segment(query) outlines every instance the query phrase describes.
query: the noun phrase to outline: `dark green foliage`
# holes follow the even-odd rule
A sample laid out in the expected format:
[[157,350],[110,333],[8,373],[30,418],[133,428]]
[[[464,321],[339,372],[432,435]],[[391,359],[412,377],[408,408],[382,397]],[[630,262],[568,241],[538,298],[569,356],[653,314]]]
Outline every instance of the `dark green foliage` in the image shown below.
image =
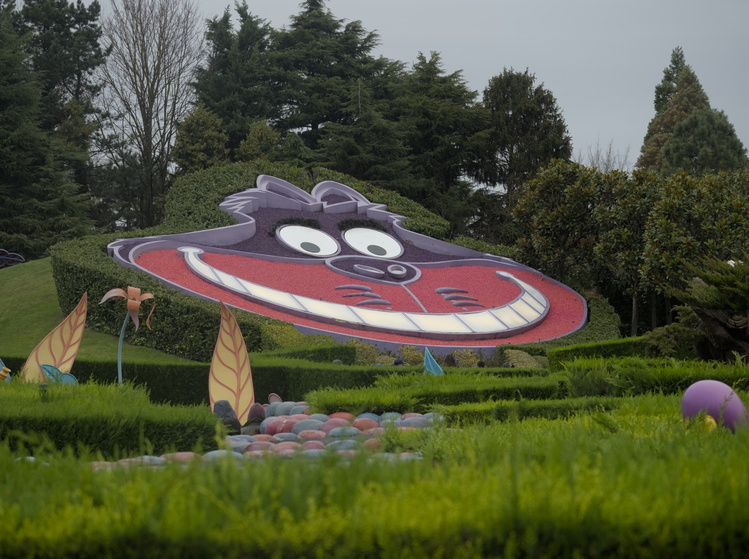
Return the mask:
[[300,135],[309,149],[316,149],[321,136],[324,123],[351,123],[350,116],[345,110],[350,97],[350,84],[362,80],[365,84],[374,79],[387,68],[387,59],[373,57],[371,53],[378,42],[377,34],[365,31],[360,21],[345,22],[336,18],[321,2],[305,1],[300,5],[301,12],[291,17],[291,25],[275,34],[272,62],[278,73],[280,88],[276,98],[281,100],[282,111],[278,119],[278,126],[283,130],[288,131],[301,129]]
[[718,380],[738,390],[746,390],[749,386],[749,369],[740,366],[694,361],[679,361],[671,359],[647,359],[632,357],[619,359],[579,359],[566,363],[564,367],[569,380],[568,385],[571,397],[596,396],[630,396],[651,393],[676,394],[683,392],[692,384],[700,380]]
[[519,200],[514,210],[514,216],[523,226],[522,235],[518,242],[518,246],[526,262],[555,279],[574,286],[589,286],[593,278],[594,248],[597,239],[598,229],[591,212],[600,198],[606,180],[604,175],[596,170],[578,164],[555,160],[538,172],[533,180],[527,182],[521,190]]
[[705,108],[693,111],[688,117],[676,124],[670,139],[663,147],[663,163],[662,174],[666,175],[684,172],[695,175],[701,175],[744,168],[748,162],[745,148],[737,135],[733,126],[722,111]]
[[578,344],[549,349],[546,354],[548,358],[549,368],[553,371],[560,371],[564,369],[565,363],[578,359],[596,357],[606,358],[635,356],[648,357],[648,349],[643,337],[631,337],[606,341]]
[[688,328],[686,335],[690,334],[699,355],[705,359],[716,359],[731,363],[738,355],[745,360],[749,359],[749,253],[743,251],[736,254],[735,259],[724,261],[717,258],[704,258],[686,268],[694,276],[684,289],[674,289],[670,292],[687,305],[692,317],[690,323],[684,325]]
[[82,235],[88,232],[85,201],[76,193],[78,189],[63,170],[61,145],[40,126],[40,110],[41,88],[29,67],[29,56],[24,52],[25,45],[12,28],[10,13],[0,8],[0,209],[0,248],[20,254],[27,260],[42,257],[51,245],[59,241]]
[[221,119],[202,105],[198,105],[194,110],[185,117],[178,127],[175,144],[172,154],[182,173],[188,173],[227,163],[229,154],[227,147],[228,136],[221,128],[222,124]]
[[[356,360],[356,348],[352,345],[335,343],[327,346],[330,336],[319,336],[312,335],[303,337],[308,345],[298,344],[293,344],[273,350],[264,349],[262,354],[263,358],[280,357],[295,359],[300,359],[320,363],[331,363],[336,359],[341,361],[345,365],[353,365]],[[319,345],[313,345],[316,337],[321,339]],[[282,324],[284,328],[294,328],[288,324]],[[250,359],[254,358],[251,354]]]
[[640,272],[644,259],[645,234],[651,209],[661,195],[660,182],[657,175],[653,172],[637,170],[630,179],[623,173],[616,171],[605,174],[599,202],[593,209],[593,217],[599,234],[594,249],[594,253],[601,268],[605,270],[612,279],[611,283],[628,295],[632,302],[632,313],[630,335],[636,336],[639,321],[640,299],[647,290],[652,291],[653,287]]
[[529,399],[492,401],[487,401],[479,403],[464,403],[452,406],[442,406],[437,408],[449,425],[489,424],[495,421],[513,421],[534,418],[541,418],[550,420],[561,419],[567,419],[576,414],[583,412],[606,411],[614,409],[620,405],[619,398],[593,396],[588,397],[557,399],[545,399],[537,400]]
[[541,85],[535,85],[535,76],[527,71],[523,73],[505,69],[501,75],[491,78],[483,96],[483,105],[488,112],[488,126],[485,150],[479,167],[472,175],[482,183],[492,187],[501,187],[501,191],[487,190],[483,192],[475,222],[471,226],[471,231],[480,239],[494,243],[513,244],[522,232],[511,216],[523,184],[535,175],[536,171],[555,159],[568,161],[572,154],[572,143],[564,119],[552,93]]
[[655,104],[656,114],[649,124],[636,167],[654,171],[665,177],[680,172],[686,172],[699,175],[743,168],[748,164],[746,150],[723,112],[711,108],[708,98],[692,68],[685,63],[683,52],[678,46],[672,53],[670,66],[665,69],[663,81],[655,89]]
[[746,240],[749,236],[749,172],[743,171],[698,177],[682,174],[672,176],[662,182],[661,195],[651,209],[645,237],[644,255],[641,273],[662,290],[682,289],[691,276],[687,266],[707,255],[727,261],[746,249]]
[[199,102],[219,118],[228,139],[227,147],[234,156],[239,149],[242,141],[247,137],[251,124],[259,119],[275,118],[280,108],[279,101],[274,90],[275,79],[273,65],[269,56],[274,32],[266,22],[250,13],[247,4],[243,3],[234,5],[238,20],[238,29],[234,30],[229,9],[225,10],[221,17],[215,17],[209,21],[206,37],[210,52],[207,62],[198,72],[195,86]]
[[171,450],[194,450],[199,444],[205,451],[216,447],[217,421],[208,407],[176,407],[151,404],[145,390],[124,386],[101,386],[94,384],[68,386],[51,384],[43,395],[38,385],[15,382],[5,386],[0,392],[0,440],[8,439],[14,448],[34,440],[38,436],[45,436],[54,448],[61,450],[67,448],[80,453],[83,449],[99,452],[105,457],[126,456],[143,453],[162,454]]
[[79,185],[79,192],[91,193],[92,167],[90,152],[93,137],[97,127],[95,102],[101,91],[101,85],[94,76],[97,68],[103,64],[109,51],[101,47],[102,30],[99,24],[100,4],[95,0],[86,5],[82,2],[69,2],[65,0],[25,0],[17,14],[17,26],[29,35],[28,46],[36,78],[40,80],[41,90],[41,127],[60,141],[63,151],[59,156],[67,168],[72,170],[73,179]]
[[[77,101],[84,109],[84,115],[93,113],[92,99],[99,93],[101,86],[93,77],[94,70],[105,61],[107,52],[100,47],[102,32],[98,22],[101,8],[99,2],[95,0],[87,5],[82,2],[73,3],[66,0],[25,0],[18,14],[18,22],[21,28],[31,33],[29,49],[32,54],[33,68],[42,78],[42,104],[44,108],[44,129],[52,131],[67,119],[63,108],[71,99]],[[76,147],[86,150],[89,144],[83,143]]]
[[376,413],[395,411],[403,413],[410,411],[425,413],[432,411],[439,405],[449,406],[467,402],[479,402],[487,400],[540,399],[558,398],[562,376],[500,377],[489,375],[463,374],[429,375],[419,371],[402,376],[380,377],[371,388],[338,390],[331,389],[312,391],[306,397],[313,412],[327,413],[342,410],[358,413],[365,411]]
[[396,86],[397,98],[388,117],[398,121],[409,153],[409,169],[412,177],[399,193],[413,200],[419,201],[424,207],[451,222],[452,235],[463,233],[475,210],[472,194],[472,185],[463,178],[474,164],[479,148],[485,140],[481,134],[485,127],[484,111],[474,101],[476,94],[468,89],[460,72],[445,75],[439,55],[433,52],[429,58],[420,53],[412,70]]
[[485,182],[491,186],[503,185],[506,193],[513,201],[515,192],[540,168],[545,166],[554,159],[568,161],[572,154],[572,143],[563,116],[552,93],[541,84],[536,85],[534,75],[526,71],[522,73],[505,68],[502,74],[491,78],[483,96],[484,105],[490,112],[490,135],[488,148],[491,154],[487,161]]
[[642,339],[647,349],[647,357],[668,357],[685,360],[689,360],[698,358],[697,348],[706,341],[705,333],[699,329],[699,316],[689,307],[680,306],[673,309],[677,314],[677,320],[671,324],[657,328],[645,334]]

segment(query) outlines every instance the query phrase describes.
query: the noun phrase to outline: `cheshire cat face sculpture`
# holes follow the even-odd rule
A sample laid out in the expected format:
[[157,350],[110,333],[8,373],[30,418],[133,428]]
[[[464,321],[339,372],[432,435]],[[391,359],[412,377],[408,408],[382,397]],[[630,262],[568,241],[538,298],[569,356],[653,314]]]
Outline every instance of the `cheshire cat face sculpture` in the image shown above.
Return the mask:
[[290,322],[305,333],[329,333],[340,339],[361,338],[381,346],[426,345],[443,352],[458,348],[492,347],[504,343],[524,343],[560,337],[584,326],[587,310],[584,299],[570,288],[510,259],[485,254],[408,231],[401,226],[402,217],[387,211],[384,205],[372,203],[355,190],[334,181],[319,182],[310,194],[281,179],[260,175],[255,188],[227,197],[219,207],[236,218],[240,224],[216,229],[132,240],[119,240],[109,245],[109,254],[120,263],[145,272],[185,292]]

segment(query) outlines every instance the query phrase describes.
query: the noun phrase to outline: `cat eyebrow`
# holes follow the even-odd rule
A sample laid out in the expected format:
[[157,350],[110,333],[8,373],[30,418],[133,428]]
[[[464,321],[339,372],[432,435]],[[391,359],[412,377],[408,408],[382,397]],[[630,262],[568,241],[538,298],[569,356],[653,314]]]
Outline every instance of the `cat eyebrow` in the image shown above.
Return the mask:
[[380,222],[373,219],[359,218],[346,218],[337,223],[337,228],[342,231],[355,228],[366,228],[379,230],[387,233],[387,228]]
[[275,236],[276,230],[280,227],[286,225],[298,225],[318,229],[322,229],[319,220],[311,218],[292,216],[279,219],[272,226],[268,234],[270,236]]

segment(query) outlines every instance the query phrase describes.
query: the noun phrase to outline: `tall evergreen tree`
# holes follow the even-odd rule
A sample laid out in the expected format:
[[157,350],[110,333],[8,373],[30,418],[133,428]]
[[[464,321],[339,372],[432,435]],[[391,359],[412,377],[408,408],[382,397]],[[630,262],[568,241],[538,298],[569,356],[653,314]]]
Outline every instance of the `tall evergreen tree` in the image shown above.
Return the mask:
[[475,104],[476,93],[468,89],[460,71],[445,75],[439,54],[431,53],[430,59],[421,53],[412,69],[397,86],[398,95],[390,118],[398,122],[408,151],[412,178],[401,194],[422,204],[428,209],[450,221],[453,235],[464,232],[468,221],[474,213],[471,184],[466,180],[467,170],[474,164],[485,123],[481,107]]
[[489,113],[489,133],[488,152],[483,173],[479,173],[482,182],[494,186],[500,186],[512,198],[520,186],[534,174],[537,169],[546,165],[553,159],[568,161],[572,154],[572,142],[566,124],[553,94],[541,84],[536,84],[534,75],[526,71],[522,73],[506,68],[501,75],[493,77],[484,91],[483,102]]
[[349,124],[352,116],[345,111],[351,87],[361,79],[366,84],[385,70],[389,62],[383,58],[375,58],[370,54],[379,41],[375,33],[365,31],[360,21],[347,22],[335,18],[325,6],[324,0],[305,0],[301,5],[302,11],[293,17],[289,28],[280,32],[274,45],[274,63],[283,73],[282,109],[278,125],[282,131],[298,131],[308,148],[315,149],[322,134],[322,128],[325,123]]
[[102,87],[94,77],[94,70],[104,63],[107,54],[100,44],[102,33],[99,21],[101,8],[97,0],[93,0],[88,6],[80,0],[73,4],[66,0],[25,0],[18,16],[22,28],[31,32],[30,46],[34,69],[41,76],[42,102],[45,129],[52,130],[65,120],[64,106],[73,99],[83,107],[84,113],[88,114],[93,111],[92,101]]
[[743,168],[748,164],[746,150],[736,134],[735,130],[723,112],[706,108],[693,111],[690,115],[675,126],[672,136],[663,147],[663,160],[662,173],[666,175],[683,172],[699,175]]
[[53,133],[61,139],[64,150],[63,158],[66,166],[74,170],[74,177],[82,193],[88,191],[91,168],[90,148],[96,125],[94,101],[100,92],[101,86],[94,76],[95,70],[106,60],[107,51],[101,47],[100,6],[97,0],[86,5],[80,0],[73,2],[66,0],[25,0],[17,15],[17,24],[20,29],[30,34],[29,46],[33,68],[41,86],[41,124],[44,129]]
[[21,254],[27,259],[43,256],[51,244],[85,234],[88,230],[85,203],[76,193],[77,187],[61,169],[59,144],[40,126],[41,87],[30,70],[30,62],[26,46],[13,28],[11,12],[7,8],[0,11],[0,209],[0,248]]
[[276,90],[277,77],[270,58],[270,54],[274,33],[273,29],[263,20],[250,14],[247,4],[243,2],[235,7],[238,20],[238,30],[234,30],[229,10],[208,22],[206,38],[209,49],[208,61],[197,72],[196,89],[198,101],[222,120],[223,128],[229,139],[228,148],[234,154],[246,136],[251,124],[259,119],[270,119],[278,117],[279,103]]
[[404,185],[408,180],[408,167],[407,152],[395,123],[386,119],[377,109],[368,90],[359,83],[352,88],[350,101],[344,109],[350,114],[351,124],[346,125],[334,123],[326,124],[319,151],[322,165],[390,190],[402,190]]
[[663,70],[663,78],[660,84],[656,85],[655,92],[654,106],[657,115],[663,112],[666,108],[671,98],[676,91],[677,79],[681,72],[687,68],[683,51],[681,47],[677,47],[672,51],[670,65]]
[[522,73],[506,68],[501,75],[493,77],[484,91],[483,104],[488,114],[485,149],[481,162],[472,172],[473,177],[490,188],[481,190],[476,218],[471,228],[474,235],[488,242],[514,244],[521,231],[513,219],[512,212],[518,198],[518,191],[526,181],[533,177],[536,171],[554,159],[569,161],[572,154],[572,143],[563,117],[552,92],[535,82],[535,76],[526,71]]
[[650,122],[636,167],[655,171],[664,176],[683,171],[698,174],[710,173],[741,168],[747,164],[746,151],[724,113],[711,108],[708,97],[691,67],[685,63],[682,50],[677,47],[672,54],[671,65],[664,70],[664,79],[656,88],[654,105],[657,113]]

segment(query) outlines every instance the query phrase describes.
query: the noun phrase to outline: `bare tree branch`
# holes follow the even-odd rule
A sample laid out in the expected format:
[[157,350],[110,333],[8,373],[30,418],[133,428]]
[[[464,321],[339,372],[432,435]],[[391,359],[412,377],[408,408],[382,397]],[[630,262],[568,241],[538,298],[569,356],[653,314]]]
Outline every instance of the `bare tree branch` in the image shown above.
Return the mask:
[[111,13],[103,19],[102,24],[105,45],[113,50],[99,76],[106,92],[102,95],[103,108],[108,116],[108,131],[135,151],[140,162],[140,196],[137,202],[140,226],[146,227],[156,223],[155,201],[167,191],[172,149],[176,135],[177,125],[190,108],[194,95],[191,83],[204,54],[202,21],[193,0],[113,0]]

